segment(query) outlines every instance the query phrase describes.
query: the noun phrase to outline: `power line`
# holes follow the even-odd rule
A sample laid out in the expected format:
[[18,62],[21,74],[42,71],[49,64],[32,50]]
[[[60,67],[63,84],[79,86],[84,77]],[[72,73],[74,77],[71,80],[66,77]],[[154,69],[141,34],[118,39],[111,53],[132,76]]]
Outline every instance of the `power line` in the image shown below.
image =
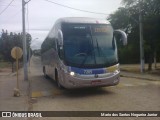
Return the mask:
[[0,15],[4,12],[5,12],[6,9],[11,5],[14,0],[13,0],[1,11]]
[[89,11],[75,8],[61,4],[48,0],[44,0],[44,1],[52,3],[57,5],[63,7],[70,9],[72,9],[78,11],[90,13],[95,14],[108,15],[110,14],[96,12]]
[[[10,7],[14,7],[18,5],[10,5]],[[3,4],[5,5],[0,5],[0,6],[4,6],[4,7],[9,5]]]

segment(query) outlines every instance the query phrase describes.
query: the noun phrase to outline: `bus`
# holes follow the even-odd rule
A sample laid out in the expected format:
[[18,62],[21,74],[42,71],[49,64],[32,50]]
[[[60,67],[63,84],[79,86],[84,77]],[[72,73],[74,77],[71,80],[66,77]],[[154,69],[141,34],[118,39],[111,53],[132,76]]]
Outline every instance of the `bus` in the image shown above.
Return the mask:
[[61,18],[57,20],[47,36],[41,46],[41,56],[44,76],[48,76],[56,81],[58,87],[63,87],[68,89],[77,88],[107,86],[113,86],[118,84],[120,79],[120,72],[118,60],[116,40],[116,36],[119,36],[122,43],[125,45],[127,44],[127,38],[126,33],[120,30],[114,30],[109,22],[110,21],[99,19],[93,18],[71,17],[67,17],[65,18]]

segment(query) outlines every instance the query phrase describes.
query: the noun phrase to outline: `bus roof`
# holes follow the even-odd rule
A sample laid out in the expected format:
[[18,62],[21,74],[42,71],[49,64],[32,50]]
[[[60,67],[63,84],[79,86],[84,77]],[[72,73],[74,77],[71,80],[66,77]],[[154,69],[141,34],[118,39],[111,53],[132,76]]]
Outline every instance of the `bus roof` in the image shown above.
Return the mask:
[[110,22],[104,19],[94,18],[80,17],[66,17],[58,19],[56,23],[58,22],[59,23],[86,23],[99,24],[110,24]]

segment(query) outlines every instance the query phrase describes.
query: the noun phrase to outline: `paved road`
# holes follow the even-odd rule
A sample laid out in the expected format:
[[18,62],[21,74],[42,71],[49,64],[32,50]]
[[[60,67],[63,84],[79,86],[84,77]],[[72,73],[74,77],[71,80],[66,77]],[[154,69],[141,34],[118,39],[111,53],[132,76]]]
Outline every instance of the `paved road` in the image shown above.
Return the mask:
[[[160,82],[158,81],[151,81],[132,78],[129,78],[121,77],[121,81],[119,85],[112,87],[106,87],[95,89],[89,89],[67,90],[61,90],[57,88],[55,83],[50,79],[45,79],[43,76],[41,64],[40,59],[39,57],[32,57],[31,66],[30,77],[32,89],[32,97],[35,98],[34,102],[32,105],[32,110],[45,111],[160,111]],[[145,118],[145,120],[147,119],[149,120],[149,118]],[[85,118],[88,119],[93,119],[91,118]],[[136,119],[134,118],[128,118],[131,119]],[[83,118],[79,118],[77,119],[81,119]],[[158,120],[158,118],[154,118],[156,119]],[[61,118],[56,118],[59,119]],[[71,119],[73,118],[68,118]]]

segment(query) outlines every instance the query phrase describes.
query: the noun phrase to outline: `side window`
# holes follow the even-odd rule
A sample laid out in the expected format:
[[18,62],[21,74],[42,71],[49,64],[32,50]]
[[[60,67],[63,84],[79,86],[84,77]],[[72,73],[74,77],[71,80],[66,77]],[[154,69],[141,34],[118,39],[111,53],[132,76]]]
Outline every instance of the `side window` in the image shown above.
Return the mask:
[[52,47],[50,48],[54,48],[52,49],[57,50],[56,43],[56,39],[54,37],[50,42],[50,43]]
[[64,51],[62,46],[61,45],[57,45],[58,49],[58,54],[60,58],[61,59],[65,58],[63,57],[64,55]]
[[56,52],[57,50],[57,45],[58,47],[57,43],[57,39],[55,37],[53,41],[54,42],[53,45]]
[[55,49],[56,49],[56,45],[55,40],[52,39],[54,38],[46,38],[46,40],[42,43],[41,52],[42,53],[46,52],[47,51],[52,48]]

